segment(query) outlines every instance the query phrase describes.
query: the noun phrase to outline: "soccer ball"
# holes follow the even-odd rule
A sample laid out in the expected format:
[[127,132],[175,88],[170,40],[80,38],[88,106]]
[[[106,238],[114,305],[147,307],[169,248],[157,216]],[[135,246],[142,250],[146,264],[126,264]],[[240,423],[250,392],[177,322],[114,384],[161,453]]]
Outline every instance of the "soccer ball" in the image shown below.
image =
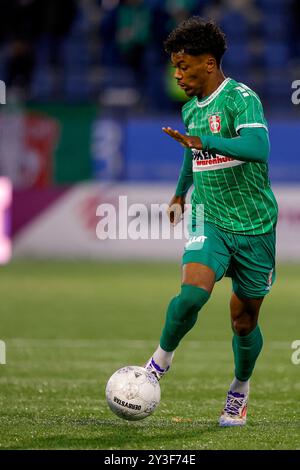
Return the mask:
[[106,399],[111,410],[118,416],[127,420],[141,420],[152,414],[159,404],[161,395],[159,382],[154,375],[143,368],[138,366],[127,366],[116,371],[110,378],[106,387]]

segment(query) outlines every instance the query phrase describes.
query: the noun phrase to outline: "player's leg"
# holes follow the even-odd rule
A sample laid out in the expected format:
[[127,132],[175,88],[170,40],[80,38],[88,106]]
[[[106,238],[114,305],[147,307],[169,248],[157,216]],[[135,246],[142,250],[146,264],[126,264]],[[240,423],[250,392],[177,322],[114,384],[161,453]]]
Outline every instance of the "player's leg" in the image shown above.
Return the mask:
[[198,263],[188,263],[183,266],[182,275],[182,282],[180,294],[172,299],[169,305],[167,312],[165,325],[162,334],[160,342],[161,347],[166,351],[174,351],[177,347],[180,341],[191,329],[197,321],[198,313],[208,300],[213,289],[215,281],[215,272],[208,266]]
[[256,361],[263,345],[263,340],[258,321],[259,312],[263,301],[263,297],[255,299],[249,298],[239,298],[234,292],[231,298],[230,305],[232,329],[234,333],[232,343],[234,355],[235,371],[235,379],[238,384],[232,384],[231,390],[236,391],[243,391],[248,392],[248,387],[249,379],[252,374]]
[[182,283],[180,293],[170,301],[167,311],[165,323],[159,345],[152,357],[145,366],[156,374],[159,379],[169,368],[173,358],[174,352],[182,338],[190,331],[197,321],[198,313],[208,300],[215,282],[215,272],[208,266],[198,263],[188,263],[183,265],[182,274]]
[[275,233],[251,237],[239,236],[238,249],[233,258],[233,292],[230,304],[232,329],[234,333],[232,343],[235,367],[235,375],[228,392],[225,407],[220,419],[220,426],[242,425],[246,423],[247,405],[249,394],[249,381],[255,366],[256,361],[261,351],[263,344],[263,337],[258,322],[259,311],[264,297],[270,290],[275,278]]
[[263,338],[259,327],[257,323],[261,305],[264,297],[256,299],[239,298],[234,292],[230,300],[231,319],[232,327],[234,334],[232,344],[234,355],[235,371],[235,375],[228,392],[224,409],[220,418],[220,426],[227,426],[242,425],[246,424],[248,399],[249,395],[249,380],[252,374],[257,359],[261,351],[263,344]]
[[226,244],[220,235],[216,227],[206,224],[205,229],[205,235],[192,236],[186,246],[183,258],[182,283],[180,293],[172,299],[168,306],[165,323],[158,348],[148,362],[146,366],[149,370],[155,369],[159,378],[167,371],[171,364],[174,352],[182,338],[187,334],[196,323],[199,312],[208,300],[213,289],[214,283],[223,277],[229,263],[230,257]]

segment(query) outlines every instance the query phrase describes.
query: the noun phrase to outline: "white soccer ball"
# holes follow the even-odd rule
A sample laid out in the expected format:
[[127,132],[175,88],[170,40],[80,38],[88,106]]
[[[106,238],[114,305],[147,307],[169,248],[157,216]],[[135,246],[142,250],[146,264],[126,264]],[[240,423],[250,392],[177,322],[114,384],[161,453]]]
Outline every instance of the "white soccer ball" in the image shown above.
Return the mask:
[[106,399],[111,410],[118,416],[127,420],[141,420],[152,414],[159,404],[161,394],[159,382],[154,375],[142,367],[136,366],[126,366],[116,371],[110,378],[106,387]]

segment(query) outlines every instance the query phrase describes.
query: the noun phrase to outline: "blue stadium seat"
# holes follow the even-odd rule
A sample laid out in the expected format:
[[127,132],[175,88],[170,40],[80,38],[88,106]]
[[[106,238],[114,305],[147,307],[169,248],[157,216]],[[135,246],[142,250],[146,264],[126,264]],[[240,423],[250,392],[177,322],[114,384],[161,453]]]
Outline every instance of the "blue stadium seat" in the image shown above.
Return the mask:
[[84,15],[84,11],[79,8],[77,16],[73,24],[70,32],[68,36],[64,41],[62,47],[62,52],[63,62],[68,65],[85,65],[90,63],[90,57],[88,43],[88,38],[89,24],[88,20]]
[[79,72],[77,73],[68,73],[65,75],[64,86],[64,96],[67,101],[75,102],[89,100],[90,90],[89,83],[87,74],[84,72]]
[[133,70],[129,67],[123,66],[116,67],[106,67],[103,71],[103,75],[99,79],[104,87],[129,87],[134,86],[136,81]]
[[81,35],[76,37],[72,36],[67,39],[63,45],[62,49],[62,53],[63,61],[66,65],[89,65],[90,61],[88,46],[87,39],[84,35]]
[[227,66],[229,68],[246,68],[250,66],[251,62],[251,55],[247,43],[242,44],[231,44],[228,50],[224,56],[224,61],[223,59],[224,66]]
[[249,31],[249,24],[246,16],[241,13],[237,11],[232,11],[228,10],[222,17],[220,21],[220,26],[224,31],[227,37],[229,44],[230,44],[235,40],[242,41],[247,39]]
[[42,36],[39,41],[36,42],[35,47],[35,57],[36,63],[38,66],[45,67],[49,62],[49,61],[50,39],[48,35],[42,35]]
[[263,34],[266,39],[281,40],[283,41],[285,39],[287,31],[287,26],[285,21],[283,20],[282,15],[274,14],[267,17],[266,17],[264,22],[263,23]]
[[48,100],[51,98],[52,92],[52,85],[50,69],[48,66],[37,66],[34,71],[31,84],[31,88],[30,93],[31,99],[44,100],[42,99]]
[[265,51],[264,55],[265,63],[268,68],[277,68],[286,67],[288,64],[289,54],[289,50],[285,43],[278,42],[268,42],[265,47]]
[[251,87],[250,82],[249,84],[250,70],[249,68],[242,67],[238,67],[236,68],[228,68],[224,69],[226,76],[230,76],[230,77],[238,82],[244,83],[245,84]]
[[262,10],[274,13],[277,12],[286,10],[289,6],[292,0],[257,0],[257,4]]
[[267,72],[265,77],[266,81],[267,88],[266,90],[269,96],[278,100],[281,106],[285,104],[285,102],[290,105],[291,101],[291,78],[288,73],[280,69],[276,71],[271,71]]

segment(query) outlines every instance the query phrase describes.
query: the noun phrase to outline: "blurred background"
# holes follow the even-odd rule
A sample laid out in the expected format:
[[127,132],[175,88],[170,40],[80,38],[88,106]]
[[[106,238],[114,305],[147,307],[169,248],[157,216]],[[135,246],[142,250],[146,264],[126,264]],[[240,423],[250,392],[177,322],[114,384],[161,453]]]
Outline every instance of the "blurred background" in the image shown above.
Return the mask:
[[148,242],[100,241],[96,239],[96,207],[103,202],[118,203],[119,194],[128,195],[130,202],[168,202],[172,195],[182,161],[182,148],[162,134],[161,127],[168,124],[182,129],[180,110],[186,98],[173,79],[168,56],[164,53],[162,44],[167,35],[178,23],[194,14],[214,19],[226,33],[228,45],[223,64],[224,74],[251,86],[261,97],[269,124],[271,142],[270,175],[280,206],[279,239],[279,256],[284,259],[299,259],[300,197],[300,161],[299,156],[300,106],[292,103],[293,82],[300,79],[300,2],[295,0],[6,0],[1,0],[2,23],[0,33],[0,78],[6,85],[6,104],[0,104],[0,158],[2,226],[2,263],[11,257],[10,236],[13,241],[13,252],[16,257],[61,257],[76,258],[153,257],[180,258],[182,243]]
[[[299,369],[291,361],[292,345],[299,335],[300,230],[300,80],[300,0],[0,0],[0,257],[1,339],[7,347],[7,366],[0,356],[0,448],[19,448],[186,449],[284,449],[299,448]],[[226,32],[228,44],[223,66],[225,74],[252,87],[261,97],[270,129],[271,151],[269,166],[273,189],[279,203],[277,280],[270,296],[265,300],[261,324],[265,339],[264,352],[255,373],[251,406],[251,424],[246,437],[217,433],[215,425],[232,372],[231,331],[227,309],[232,287],[228,278],[217,284],[215,294],[174,361],[174,372],[163,385],[163,399],[158,414],[141,426],[130,426],[113,418],[105,402],[105,385],[113,371],[126,364],[144,364],[157,345],[166,307],[180,285],[180,262],[185,240],[98,239],[96,235],[100,220],[97,206],[109,202],[118,212],[120,195],[128,197],[126,206],[121,206],[117,219],[129,222],[134,218],[126,214],[130,204],[168,203],[173,195],[183,156],[182,147],[162,133],[161,128],[167,125],[183,130],[181,111],[185,98],[176,86],[162,42],[173,27],[194,13],[215,19]],[[149,223],[161,221],[158,214]]]

